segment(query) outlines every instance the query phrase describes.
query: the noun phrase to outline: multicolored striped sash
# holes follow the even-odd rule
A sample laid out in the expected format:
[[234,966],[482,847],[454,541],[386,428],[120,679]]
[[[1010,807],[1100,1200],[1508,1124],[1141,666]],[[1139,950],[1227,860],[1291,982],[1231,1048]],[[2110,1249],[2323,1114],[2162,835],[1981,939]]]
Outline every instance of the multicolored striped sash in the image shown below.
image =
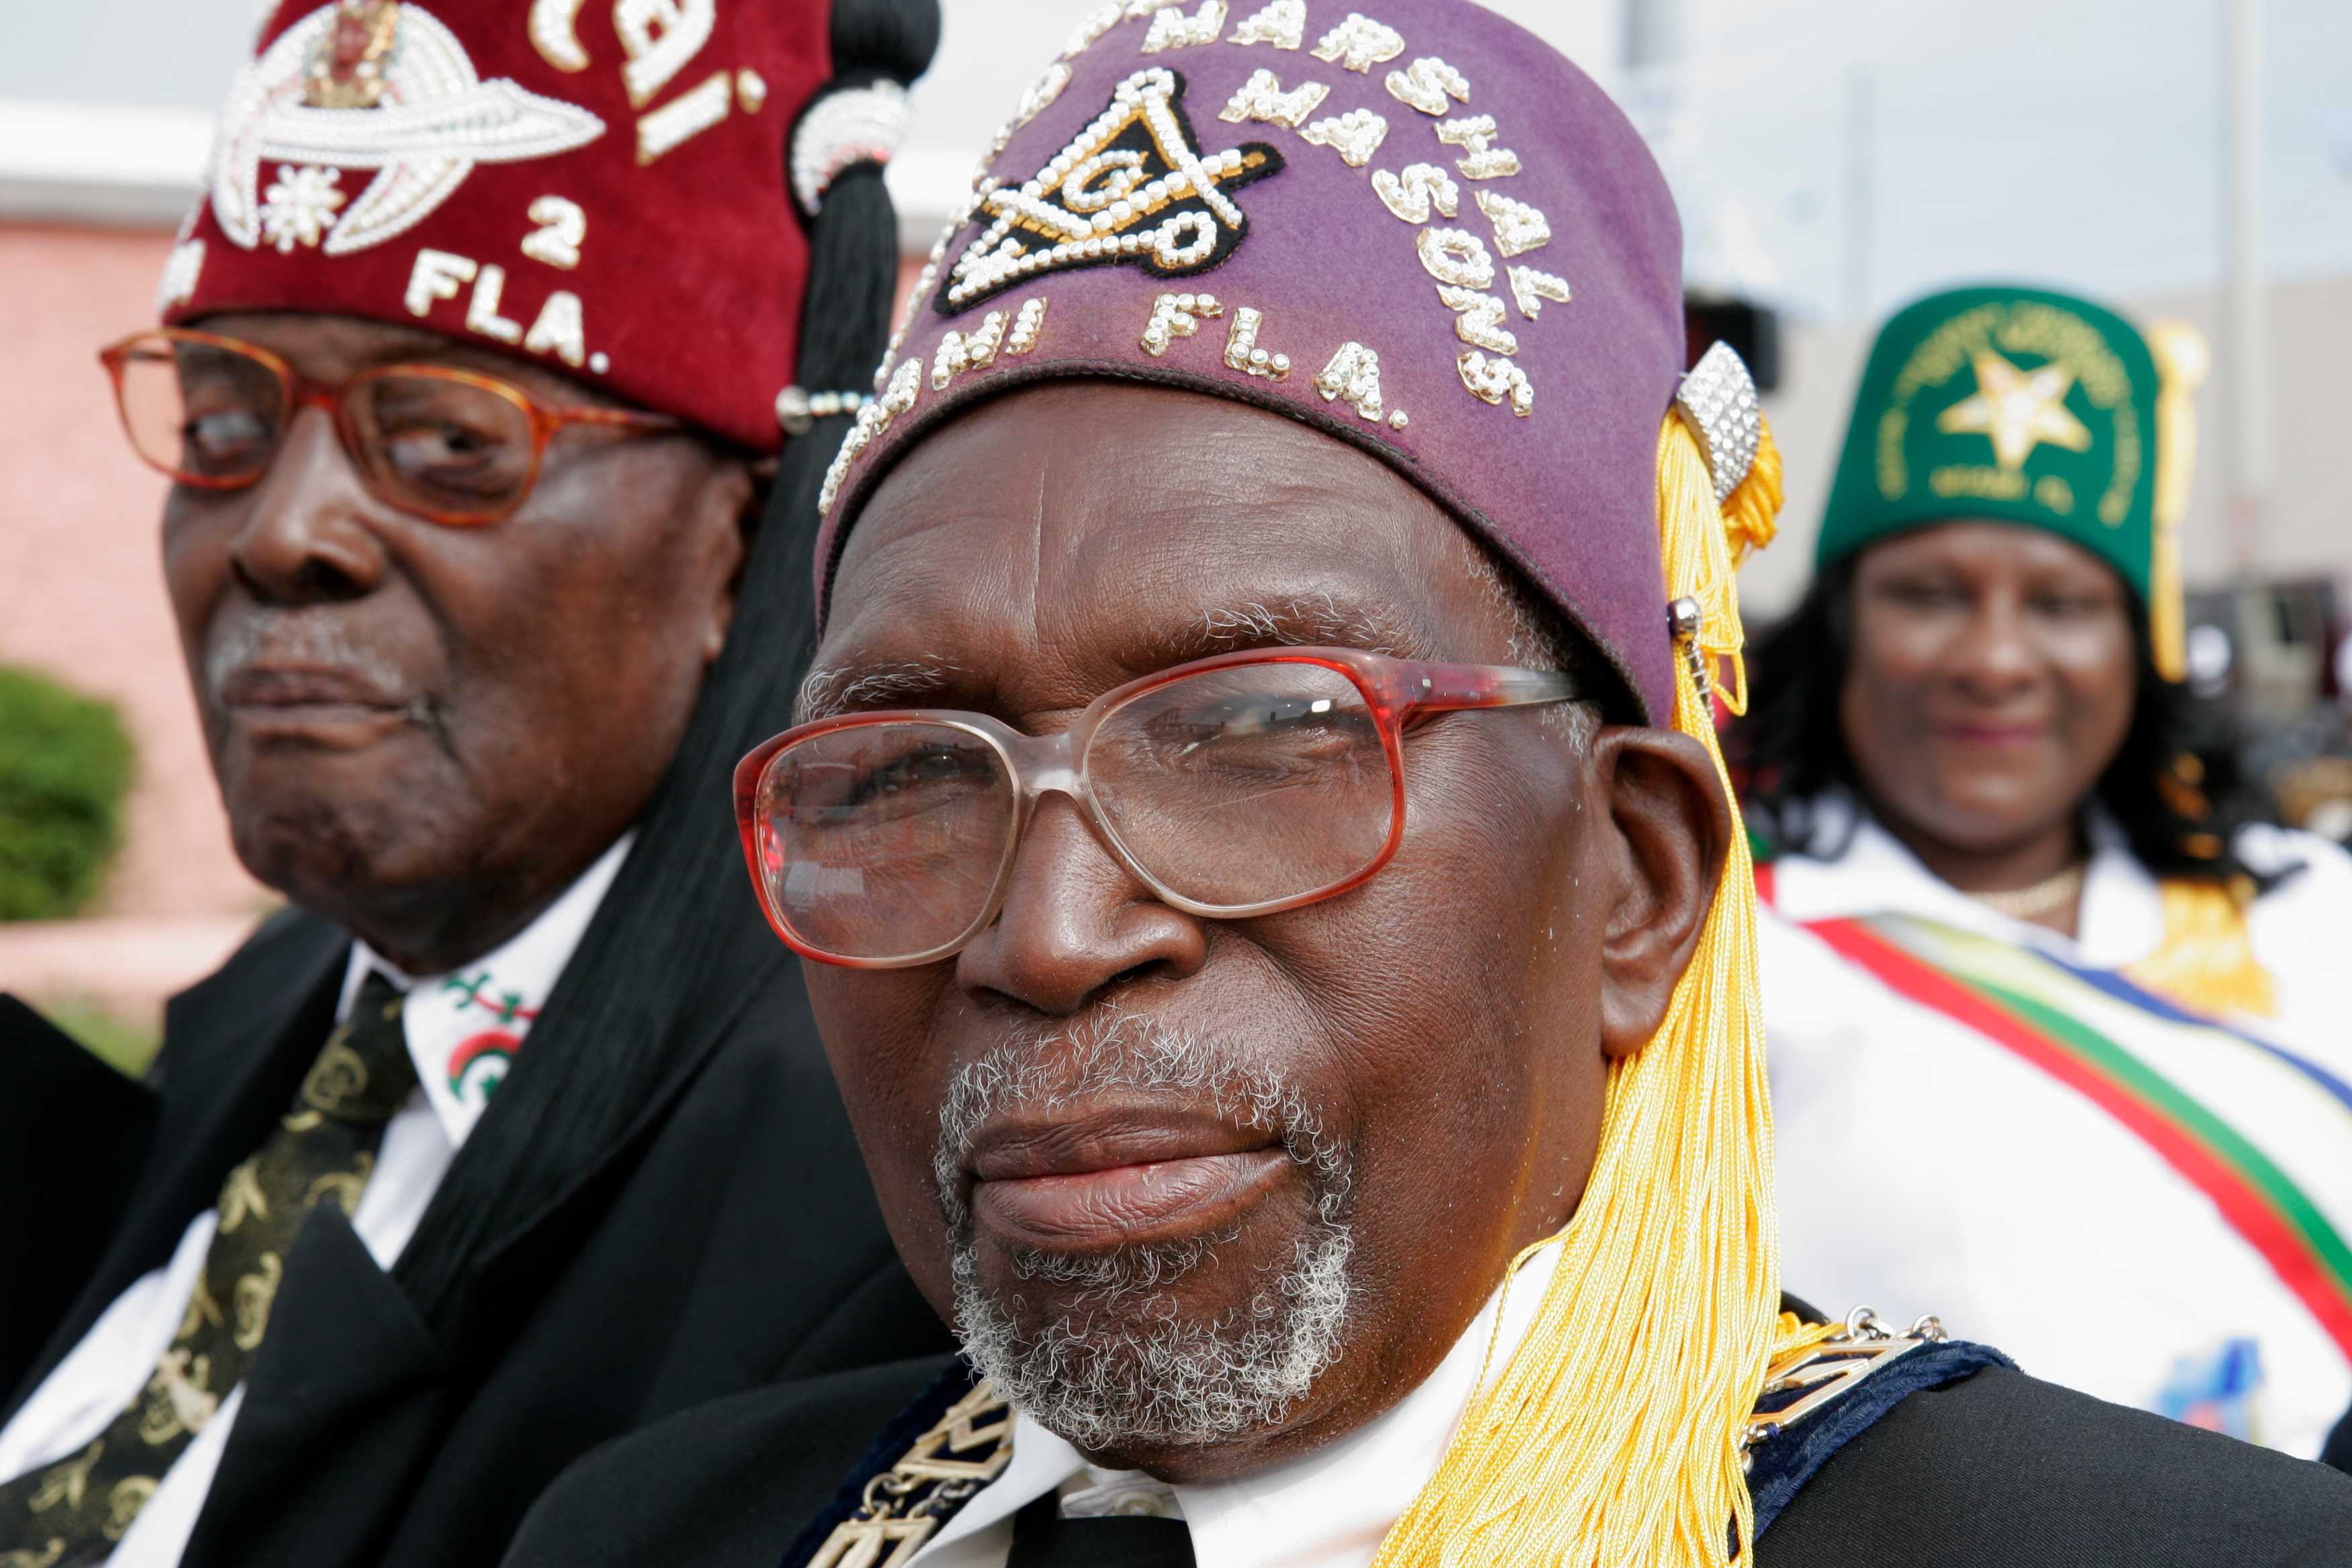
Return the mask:
[[2113,971],[2079,967],[2045,952],[1927,920],[1893,915],[1802,922],[1834,950],[1909,999],[1945,1014],[2084,1096],[2135,1134],[2206,1195],[2352,1359],[2352,1084],[2303,1056],[2168,1002]]

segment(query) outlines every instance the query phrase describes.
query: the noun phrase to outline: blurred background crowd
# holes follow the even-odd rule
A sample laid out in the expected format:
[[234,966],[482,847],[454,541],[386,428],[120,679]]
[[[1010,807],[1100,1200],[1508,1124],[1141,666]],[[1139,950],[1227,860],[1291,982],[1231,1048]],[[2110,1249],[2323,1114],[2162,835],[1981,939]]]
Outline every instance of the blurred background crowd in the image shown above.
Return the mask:
[[[2282,821],[2352,839],[2352,508],[2342,469],[2352,364],[2352,9],[2337,0],[1487,0],[1582,63],[1631,110],[1675,183],[1685,216],[1693,335],[1730,339],[1757,370],[1790,474],[1783,541],[1745,575],[1751,626],[1790,608],[1802,586],[1848,405],[1874,322],[1922,291],[1987,277],[2053,284],[2199,329],[2213,357],[2197,407],[2201,447],[2185,533],[2190,664],[2208,766],[2269,795]],[[156,276],[203,170],[218,94],[250,43],[255,0],[15,0],[0,33],[0,987],[28,994],[124,1066],[152,1049],[163,997],[213,968],[273,900],[235,860],[188,699],[156,560],[154,521],[164,480],[136,463],[117,430],[95,348],[151,320]],[[902,219],[902,288],[970,176],[971,157],[1092,0],[946,0],[942,52],[916,90],[913,138],[888,172]]]

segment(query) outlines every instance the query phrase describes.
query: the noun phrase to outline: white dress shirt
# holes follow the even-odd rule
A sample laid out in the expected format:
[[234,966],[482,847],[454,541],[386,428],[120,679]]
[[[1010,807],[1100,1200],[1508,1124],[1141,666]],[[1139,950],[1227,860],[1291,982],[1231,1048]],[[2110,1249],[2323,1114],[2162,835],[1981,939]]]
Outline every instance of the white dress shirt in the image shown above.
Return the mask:
[[[356,940],[349,959],[336,1017],[345,1018],[368,973],[381,973],[407,995],[402,1024],[420,1086],[389,1122],[351,1224],[379,1266],[389,1269],[413,1235],[425,1209],[606,893],[634,839],[628,834],[613,846],[524,931],[483,959],[444,976],[409,976]],[[0,1432],[0,1479],[14,1479],[83,1450],[137,1397],[175,1336],[204,1266],[218,1214],[208,1208],[190,1223],[168,1264],[141,1278],[117,1298]],[[177,1459],[108,1560],[109,1568],[173,1568],[180,1562],[241,1408],[244,1386],[240,1382]]]
[[[2007,917],[1941,882],[1887,830],[1864,818],[1835,859],[1785,855],[1771,866],[1775,900],[1760,923],[1761,974],[1775,1120],[1779,1209],[1787,1288],[1832,1313],[1866,1302],[1897,1321],[1935,1311],[1955,1335],[1994,1343],[2028,1372],[2112,1401],[2220,1425],[2225,1397],[2263,1444],[2313,1458],[2352,1399],[2352,1359],[2207,1194],[2102,1106],[1955,1016],[1892,988],[1807,927],[1821,921],[1906,914],[1993,938],[2089,969],[2123,971],[2158,949],[2164,933],[2159,888],[2110,823],[2096,820],[2074,937]],[[2252,950],[2277,986],[2276,1015],[2228,1024],[2352,1081],[2352,1038],[2342,977],[2352,918],[2352,858],[2313,836],[2259,828],[2241,838],[2239,852],[2259,870],[2300,861],[2305,869],[2255,901],[2247,919]],[[2263,1129],[2264,1149],[2322,1210],[2352,1218],[2352,1110],[2315,1075],[2273,1063],[2198,1090],[2233,1126]],[[2260,1373],[2251,1392],[2231,1394],[2251,1348]],[[1850,806],[1834,803],[1840,829],[1853,821]]]
[[1090,1466],[1078,1451],[1019,1412],[1013,1415],[1012,1457],[1003,1473],[979,1492],[910,1562],[910,1568],[1003,1568],[1010,1552],[1013,1515],[1027,1502],[1058,1489],[1066,1515],[1110,1510],[1088,1506],[1087,1494],[1172,1490],[1175,1512],[1186,1523],[1200,1568],[1368,1568],[1389,1531],[1433,1473],[1476,1388],[1491,1342],[1497,1372],[1525,1338],[1560,1253],[1556,1242],[1529,1258],[1507,1289],[1497,1291],[1433,1372],[1395,1406],[1339,1440],[1286,1463],[1234,1480],[1166,1488],[1133,1472],[1109,1472]]

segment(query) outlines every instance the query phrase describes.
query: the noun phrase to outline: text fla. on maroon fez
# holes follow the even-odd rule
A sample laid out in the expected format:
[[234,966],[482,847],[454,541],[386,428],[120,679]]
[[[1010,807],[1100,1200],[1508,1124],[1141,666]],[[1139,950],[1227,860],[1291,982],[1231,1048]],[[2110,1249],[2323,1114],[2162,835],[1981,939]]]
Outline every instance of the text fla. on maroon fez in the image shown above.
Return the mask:
[[627,0],[591,6],[516,1],[287,0],[273,11],[227,99],[203,198],[169,260],[158,305],[172,324],[244,309],[339,312],[414,326],[550,364],[636,404],[680,415],[717,433],[765,450],[780,444],[773,401],[793,366],[807,246],[783,174],[787,134],[799,110],[830,77],[829,6],[726,0]]
[[882,472],[928,428],[979,398],[1051,376],[1142,379],[1237,398],[1301,417],[1390,461],[1511,558],[1599,643],[1654,720],[1671,714],[1671,653],[1656,536],[1656,439],[1683,366],[1679,226],[1666,184],[1631,124],[1588,77],[1530,34],[1463,0],[1374,0],[1361,12],[1328,0],[1228,5],[1105,5],[1036,82],[987,157],[971,207],[942,239],[911,308],[902,346],[835,465],[818,558],[822,605],[843,535]]

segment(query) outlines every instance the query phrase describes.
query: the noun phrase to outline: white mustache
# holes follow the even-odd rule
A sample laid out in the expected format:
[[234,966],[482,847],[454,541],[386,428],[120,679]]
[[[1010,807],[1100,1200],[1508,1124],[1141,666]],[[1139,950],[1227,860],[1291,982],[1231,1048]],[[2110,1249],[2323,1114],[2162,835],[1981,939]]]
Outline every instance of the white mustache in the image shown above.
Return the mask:
[[1323,1118],[1284,1077],[1226,1041],[1165,1026],[1136,1016],[1114,1015],[1079,1024],[1031,1044],[1003,1043],[957,1071],[943,1098],[933,1163],[935,1189],[951,1226],[963,1221],[958,1177],[961,1159],[979,1126],[994,1111],[1013,1105],[1063,1106],[1087,1094],[1118,1087],[1167,1092],[1207,1090],[1220,1115],[1236,1125],[1270,1131],[1316,1184],[1319,1216],[1336,1224],[1345,1211],[1352,1177],[1348,1152],[1325,1131]]
[[289,664],[338,673],[363,683],[388,703],[421,708],[425,699],[408,693],[408,681],[400,669],[373,649],[352,641],[341,622],[317,611],[261,606],[224,626],[217,623],[208,636],[204,662],[205,694],[217,703],[226,680],[253,665]]

